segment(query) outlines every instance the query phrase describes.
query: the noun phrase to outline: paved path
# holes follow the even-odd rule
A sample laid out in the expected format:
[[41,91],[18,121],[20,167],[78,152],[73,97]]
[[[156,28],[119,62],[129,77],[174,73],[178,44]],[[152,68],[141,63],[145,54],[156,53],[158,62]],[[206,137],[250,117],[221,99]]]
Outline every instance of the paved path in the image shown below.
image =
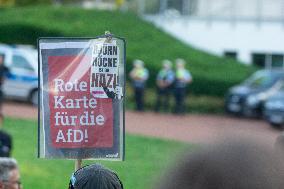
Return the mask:
[[127,125],[126,129],[128,133],[139,134],[169,139],[182,141],[194,143],[207,143],[213,141],[222,137],[239,136],[239,135],[244,136],[253,137],[253,136],[262,138],[265,142],[274,143],[275,139],[279,134],[280,132],[272,128],[265,122],[261,120],[257,120],[223,116],[209,115],[188,115],[184,116],[164,115],[159,114],[149,113],[138,114],[134,112],[127,112],[126,121]]
[[[265,122],[261,120],[248,119],[232,117],[211,115],[194,115],[178,116],[167,114],[159,114],[150,112],[144,113],[140,113],[128,111],[126,114],[126,129],[127,133],[156,137],[194,143],[207,143],[228,135],[240,135],[257,136],[270,143],[274,142],[275,138],[279,135],[279,131],[273,129]],[[5,116],[21,118],[37,119],[37,109],[33,106],[22,103],[17,103],[9,102],[4,104],[3,109]]]

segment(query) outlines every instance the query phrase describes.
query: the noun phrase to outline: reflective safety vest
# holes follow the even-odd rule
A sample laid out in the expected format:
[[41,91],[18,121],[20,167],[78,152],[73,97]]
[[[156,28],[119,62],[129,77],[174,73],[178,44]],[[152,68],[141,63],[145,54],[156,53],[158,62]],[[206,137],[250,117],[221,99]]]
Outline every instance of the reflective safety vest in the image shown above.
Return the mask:
[[148,75],[147,77],[148,73],[147,70],[144,68],[137,68],[139,69],[135,69],[134,72],[134,76],[140,79],[147,79]]
[[181,70],[177,70],[176,73],[176,78],[179,79],[185,79],[187,74],[187,71],[183,69],[179,69]]
[[176,73],[175,77],[176,77],[175,83],[175,87],[178,88],[185,88],[187,83],[187,82],[182,81],[185,80],[190,80],[191,78],[191,74],[185,69],[178,69],[177,71],[176,69]]
[[119,7],[120,7],[124,4],[124,0],[115,0],[116,5]]
[[[143,68],[137,68],[133,70],[133,74],[135,78],[133,79],[133,83],[134,87],[140,88],[144,88],[145,87],[145,83],[148,78],[149,74],[147,69]],[[137,78],[139,79],[134,79]]]

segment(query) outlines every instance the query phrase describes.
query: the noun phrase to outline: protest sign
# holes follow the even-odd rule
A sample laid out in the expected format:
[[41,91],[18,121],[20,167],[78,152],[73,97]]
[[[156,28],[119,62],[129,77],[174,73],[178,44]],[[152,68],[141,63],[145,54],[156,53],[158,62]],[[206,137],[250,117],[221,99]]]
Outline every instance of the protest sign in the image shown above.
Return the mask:
[[125,78],[124,74],[125,64],[125,43],[123,39],[110,36],[104,36],[94,39],[78,38],[74,39],[68,38],[41,38],[38,43],[39,47],[40,104],[39,109],[40,120],[39,123],[39,156],[46,158],[92,159],[116,159],[120,160],[124,158],[124,92]]

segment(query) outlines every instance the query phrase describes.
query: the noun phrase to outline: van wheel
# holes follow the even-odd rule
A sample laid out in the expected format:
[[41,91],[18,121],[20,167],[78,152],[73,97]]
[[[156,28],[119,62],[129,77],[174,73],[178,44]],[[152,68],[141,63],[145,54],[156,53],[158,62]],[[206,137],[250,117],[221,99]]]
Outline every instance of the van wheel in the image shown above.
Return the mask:
[[30,101],[33,105],[37,106],[39,102],[38,101],[38,90],[34,90],[31,94],[30,97]]

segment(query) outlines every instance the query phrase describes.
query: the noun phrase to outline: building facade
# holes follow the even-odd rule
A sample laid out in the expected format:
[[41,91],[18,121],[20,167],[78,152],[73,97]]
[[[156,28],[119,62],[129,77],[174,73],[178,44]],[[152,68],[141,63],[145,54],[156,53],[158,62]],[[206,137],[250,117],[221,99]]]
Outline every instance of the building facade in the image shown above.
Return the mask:
[[158,27],[174,36],[182,41],[200,49],[222,56],[229,56],[237,59],[246,64],[255,64],[264,67],[279,67],[284,68],[284,0],[180,0],[176,1],[170,0],[160,0],[159,3],[160,8],[158,14],[145,14],[145,18],[153,23]]

